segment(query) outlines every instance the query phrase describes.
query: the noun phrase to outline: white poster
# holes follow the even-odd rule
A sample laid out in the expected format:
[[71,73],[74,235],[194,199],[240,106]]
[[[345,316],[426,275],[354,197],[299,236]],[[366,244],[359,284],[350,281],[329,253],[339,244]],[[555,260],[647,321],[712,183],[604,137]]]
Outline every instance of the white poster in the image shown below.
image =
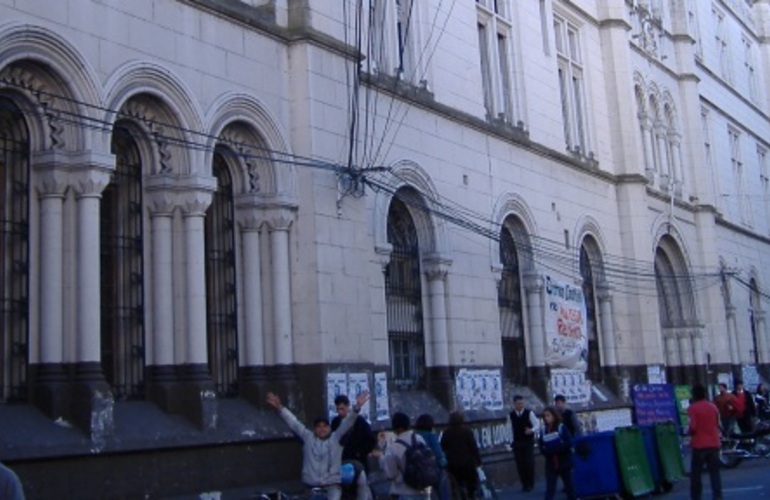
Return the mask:
[[581,404],[588,403],[591,398],[591,382],[587,379],[583,370],[556,368],[551,370],[551,381],[550,379],[551,392],[553,396],[560,394],[564,396],[569,404]]
[[327,373],[327,406],[329,418],[331,420],[337,415],[336,408],[334,404],[334,401],[337,395],[346,394],[348,387],[348,378],[346,373]]
[[499,370],[477,370],[461,369],[457,374],[455,380],[457,398],[458,398],[464,410],[478,409],[483,408],[490,410],[499,410],[503,409],[501,374]]
[[660,365],[651,365],[647,367],[648,383],[651,384],[665,384],[666,382],[665,372]]
[[742,365],[742,378],[743,384],[745,389],[751,392],[755,391],[757,386],[760,382],[759,374],[755,365]]
[[727,387],[728,390],[732,391],[733,389],[732,382],[732,378],[733,378],[731,373],[718,373],[717,376],[717,383],[719,384],[724,383]]
[[587,364],[587,351],[588,341],[586,331],[586,308],[582,287],[567,280],[546,275],[544,291],[546,304],[545,317],[545,325],[547,346],[546,360],[549,365],[553,366],[585,371]]
[[376,419],[379,421],[388,420],[390,416],[387,381],[387,374],[384,372],[379,372],[374,374],[375,391],[374,396],[376,407]]
[[[364,372],[365,373],[352,373],[348,375],[348,384],[347,395],[351,402],[351,405],[355,403],[357,396],[363,392],[369,390],[369,385],[368,374]],[[369,401],[361,408],[360,415],[370,421],[370,401]]]

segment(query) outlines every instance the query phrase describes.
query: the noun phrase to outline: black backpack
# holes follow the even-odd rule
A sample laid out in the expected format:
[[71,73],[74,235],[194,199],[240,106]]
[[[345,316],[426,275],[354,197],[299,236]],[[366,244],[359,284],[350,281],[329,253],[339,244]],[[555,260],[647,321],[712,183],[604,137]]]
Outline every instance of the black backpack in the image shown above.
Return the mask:
[[402,440],[395,441],[405,446],[403,478],[405,484],[413,489],[422,490],[439,482],[440,476],[438,461],[433,451],[423,442],[417,440],[417,436],[413,432],[412,436],[411,445]]

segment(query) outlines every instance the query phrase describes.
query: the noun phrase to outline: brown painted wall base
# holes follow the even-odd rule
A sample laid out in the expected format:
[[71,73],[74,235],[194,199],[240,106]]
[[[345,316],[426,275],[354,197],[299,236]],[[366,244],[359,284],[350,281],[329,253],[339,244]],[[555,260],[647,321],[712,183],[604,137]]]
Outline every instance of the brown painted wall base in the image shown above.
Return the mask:
[[151,451],[102,456],[71,457],[9,464],[21,477],[27,500],[58,498],[158,498],[245,487],[280,482],[297,482],[301,466],[301,449],[296,441],[285,441],[241,444],[226,446]]

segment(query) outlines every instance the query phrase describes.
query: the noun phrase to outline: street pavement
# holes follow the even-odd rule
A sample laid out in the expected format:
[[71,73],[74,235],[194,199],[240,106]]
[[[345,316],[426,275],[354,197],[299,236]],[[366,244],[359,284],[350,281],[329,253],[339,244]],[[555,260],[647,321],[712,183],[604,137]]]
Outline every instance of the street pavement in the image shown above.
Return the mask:
[[[737,468],[729,470],[722,469],[723,495],[724,500],[748,500],[770,498],[770,460],[764,459],[744,460]],[[197,495],[174,497],[174,500],[191,500],[195,499],[212,500],[236,500],[254,498],[258,488],[245,488],[236,490],[211,492]],[[518,499],[542,499],[545,492],[545,481],[541,479],[536,482],[534,490],[527,493],[521,492],[518,487],[497,490],[499,500]],[[689,477],[675,483],[672,490],[667,494],[654,495],[654,499],[665,500],[682,500],[689,499]],[[703,479],[703,500],[712,499],[708,474],[704,472]],[[557,499],[567,498],[564,493],[558,493]],[[580,477],[574,479],[580,482]]]

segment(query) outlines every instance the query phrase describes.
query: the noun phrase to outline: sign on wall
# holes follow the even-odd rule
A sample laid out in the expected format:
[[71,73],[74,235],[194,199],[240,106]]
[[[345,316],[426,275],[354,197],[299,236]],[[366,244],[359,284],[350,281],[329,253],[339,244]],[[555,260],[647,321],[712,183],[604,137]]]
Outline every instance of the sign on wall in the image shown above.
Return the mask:
[[[365,390],[369,392],[369,384],[368,373],[327,373],[327,408],[330,420],[337,415],[334,399],[339,395],[347,395],[353,405],[356,396]],[[361,410],[360,414],[370,421],[371,397]]]
[[378,421],[389,420],[390,416],[387,381],[387,374],[384,372],[378,372],[374,374],[375,388],[375,394],[374,392],[376,418]]
[[584,296],[582,288],[570,281],[552,276],[546,275],[544,291],[546,304],[545,314],[546,354],[546,362],[551,366],[585,371],[587,366],[587,352],[588,342],[586,330],[586,309]]
[[455,378],[456,394],[464,410],[480,409],[482,408],[490,410],[503,410],[503,405],[501,376],[500,369],[473,370],[463,368],[458,371]]
[[650,425],[659,422],[673,422],[679,424],[679,412],[675,397],[674,386],[670,384],[637,384],[633,386],[632,397],[634,404],[634,412],[637,425]]
[[569,404],[579,404],[588,403],[591,398],[591,382],[587,379],[583,370],[556,368],[551,370],[550,386],[552,396],[563,395]]

